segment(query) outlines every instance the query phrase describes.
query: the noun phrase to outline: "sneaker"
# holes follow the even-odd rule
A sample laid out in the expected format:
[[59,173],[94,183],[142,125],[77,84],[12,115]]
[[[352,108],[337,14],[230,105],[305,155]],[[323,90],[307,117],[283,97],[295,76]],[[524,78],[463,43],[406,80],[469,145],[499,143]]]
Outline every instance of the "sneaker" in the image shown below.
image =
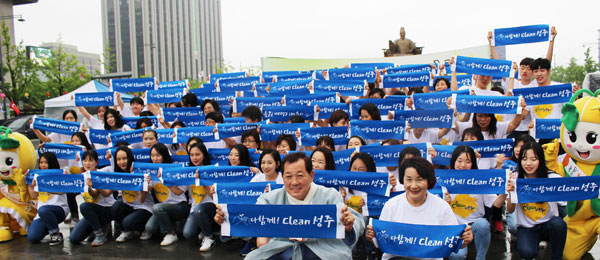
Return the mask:
[[198,241],[203,241],[204,236],[202,232],[201,231],[198,235]]
[[115,241],[119,243],[121,243],[131,239],[135,236],[134,235],[132,231],[122,231],[120,235],[119,236]]
[[50,235],[50,240],[49,244],[50,246],[54,246],[58,245],[63,242],[63,237],[62,233],[58,232]]
[[140,238],[140,240],[148,240],[152,237],[152,233],[145,230],[144,230],[141,235]]
[[92,242],[95,238],[95,237],[94,233],[90,234],[84,241],[84,242],[88,242],[88,243]]
[[219,236],[220,241],[223,243],[225,243],[231,240],[231,237],[229,236]]
[[178,241],[177,235],[169,234],[167,234],[163,239],[161,243],[159,244],[162,246],[167,246],[171,245],[176,242]]
[[244,246],[240,252],[240,255],[245,257],[249,253],[255,249],[256,249],[256,244],[252,241],[248,241]]
[[497,232],[503,232],[504,230],[504,229],[503,225],[501,221],[495,221],[494,226],[494,231]]
[[208,251],[214,247],[216,243],[215,243],[216,241],[209,237],[205,237],[202,241],[202,242],[201,246],[199,250],[202,252],[204,252]]
[[99,234],[98,236],[97,234],[91,245],[91,246],[95,247],[104,245],[105,244],[107,240],[104,234]]

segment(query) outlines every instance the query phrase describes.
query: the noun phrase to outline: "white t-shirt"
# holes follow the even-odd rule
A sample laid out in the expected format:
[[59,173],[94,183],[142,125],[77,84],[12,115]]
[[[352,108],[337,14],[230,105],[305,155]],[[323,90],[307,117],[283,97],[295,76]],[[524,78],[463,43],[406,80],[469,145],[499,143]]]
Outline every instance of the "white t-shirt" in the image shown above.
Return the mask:
[[[61,207],[64,211],[65,212],[65,216],[67,215],[69,210],[67,200],[66,194],[65,193],[61,194],[56,194],[45,192],[38,192],[37,209],[39,209],[43,206],[50,205],[57,206]],[[36,215],[35,219],[39,218],[39,215]]]
[[200,186],[192,185],[188,187],[188,190],[190,194],[190,200],[192,207],[190,208],[190,212],[192,212],[194,208],[194,206],[203,203],[213,203],[213,199],[212,198],[209,194],[210,190],[210,186]]
[[492,205],[495,199],[496,199],[496,195],[478,194],[450,194],[452,201],[450,205],[452,210],[456,216],[456,218],[459,224],[468,224],[474,222],[476,219],[484,217],[485,213],[485,206]]
[[[425,203],[421,206],[415,207],[409,204],[405,193],[392,198],[385,203],[380,216],[380,220],[410,224],[433,225],[457,225],[458,222],[448,203],[442,199],[428,192]],[[387,260],[396,256],[384,252],[382,259]],[[408,258],[411,259],[420,259],[418,258]],[[372,240],[374,241],[377,246],[376,240]],[[436,258],[441,260],[443,258]]]
[[[494,136],[490,136],[489,132],[487,131],[482,131],[482,134],[484,138],[484,140],[505,139],[506,138],[508,134],[507,133],[509,122],[497,122],[496,125],[496,132]],[[473,123],[471,122],[458,122],[458,135],[461,137],[465,129],[473,127]]]
[[[254,177],[249,181],[252,182],[267,182],[266,177],[267,176],[263,173],[257,173],[259,174],[255,174]],[[278,173],[276,180],[276,184],[284,184],[283,181],[282,177],[280,173]]]
[[88,118],[88,127],[92,129],[104,129],[104,123],[99,119],[93,116],[90,116],[89,120]]
[[410,133],[408,137],[408,141],[412,144],[419,143],[424,143],[428,142],[433,143],[437,143],[438,141],[438,137],[439,129],[437,128],[426,128],[422,133],[421,137],[417,138],[414,133],[414,129],[410,131]]
[[544,202],[540,203],[529,203],[517,204],[515,210],[516,221],[517,227],[523,227],[530,228],[535,225],[545,223],[553,217],[558,215],[558,210],[556,202]]
[[[561,111],[563,103],[558,103],[554,104],[551,104],[531,106],[526,106],[530,113],[531,120],[540,119],[559,119],[563,116]],[[562,83],[552,81],[550,85],[557,85]],[[538,87],[543,87],[542,85]]]
[[183,191],[180,195],[177,195],[171,191],[168,187],[157,181],[151,181],[151,185],[153,186],[153,189],[157,199],[162,203],[169,203],[176,204],[187,200],[185,193],[187,190],[188,186],[178,186],[176,187]]
[[[520,125],[514,130],[518,131],[528,131],[528,126],[531,121],[531,115],[526,116],[528,117],[523,117],[523,118]],[[534,78],[530,83],[526,85],[522,85],[521,81],[515,81],[514,88],[515,89],[527,88],[534,87],[538,87],[537,82]],[[504,115],[504,121],[511,121],[514,117],[514,115]]]
[[154,202],[151,194],[149,193],[148,193],[144,202],[140,202],[141,197],[140,195],[141,191],[120,191],[121,197],[122,195],[123,200],[126,204],[131,206],[135,209],[142,209],[147,211],[151,213],[153,212],[152,209]]

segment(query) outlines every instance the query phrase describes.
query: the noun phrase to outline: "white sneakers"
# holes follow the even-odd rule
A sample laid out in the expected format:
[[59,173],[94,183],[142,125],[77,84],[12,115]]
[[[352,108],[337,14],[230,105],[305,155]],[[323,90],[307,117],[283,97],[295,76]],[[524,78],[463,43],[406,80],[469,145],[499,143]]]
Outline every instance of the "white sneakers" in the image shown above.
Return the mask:
[[133,231],[122,231],[120,235],[116,239],[115,241],[119,243],[121,243],[131,239],[135,236]]
[[202,242],[201,246],[199,250],[202,252],[204,252],[208,251],[214,247],[215,245],[215,240],[209,237],[204,237],[204,238],[202,241]]
[[152,237],[152,233],[145,230],[144,230],[141,235],[140,238],[140,240],[148,240]]
[[165,236],[160,244],[162,246],[168,246],[178,241],[177,235],[169,234],[165,235]]

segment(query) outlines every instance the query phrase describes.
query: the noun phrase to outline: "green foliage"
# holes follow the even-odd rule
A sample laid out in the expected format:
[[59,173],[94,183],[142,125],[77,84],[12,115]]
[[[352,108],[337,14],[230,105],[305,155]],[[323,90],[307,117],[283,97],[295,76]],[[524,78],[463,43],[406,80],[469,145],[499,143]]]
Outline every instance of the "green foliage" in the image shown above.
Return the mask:
[[[102,59],[99,59],[100,64],[102,64],[104,70],[104,74],[113,72],[114,66],[115,64],[116,66],[116,56],[111,53],[111,49],[109,46],[109,44],[105,44],[105,48],[102,54]],[[100,75],[103,73],[99,71],[96,71],[95,73],[96,75]]]
[[590,51],[589,47],[584,54],[584,65],[578,65],[576,57],[572,57],[568,66],[566,67],[560,66],[552,68],[550,78],[552,81],[568,83],[568,82],[572,82],[580,84],[584,81],[585,75],[589,73],[598,71],[599,65],[591,56]]
[[79,64],[79,62],[74,55],[69,55],[64,52],[60,38],[58,50],[52,50],[52,56],[45,61],[43,65],[45,68],[42,72],[47,78],[46,87],[47,85],[47,91],[51,93],[51,96],[58,96],[62,95],[66,92],[69,92],[84,84],[90,80],[91,76],[85,67]]

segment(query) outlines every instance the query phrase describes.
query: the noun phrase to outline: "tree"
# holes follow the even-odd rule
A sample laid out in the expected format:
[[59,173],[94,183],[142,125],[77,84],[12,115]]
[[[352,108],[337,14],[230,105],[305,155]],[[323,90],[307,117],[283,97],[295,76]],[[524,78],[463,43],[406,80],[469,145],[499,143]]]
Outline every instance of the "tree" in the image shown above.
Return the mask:
[[560,66],[552,68],[550,78],[552,81],[561,82],[573,82],[581,85],[587,73],[596,72],[599,68],[599,64],[591,57],[590,48],[588,48],[584,53],[584,65],[578,65],[576,57],[572,57],[568,66],[566,67]]
[[91,79],[91,75],[84,66],[78,64],[79,62],[74,55],[69,55],[64,52],[60,37],[58,41],[59,45],[57,50],[52,50],[52,55],[42,65],[46,68],[41,71],[48,78],[46,83],[48,92],[50,92],[53,97],[56,93],[56,97],[62,95],[66,92],[69,92],[75,89]]
[[[100,65],[101,63],[105,74],[113,72],[114,66],[115,64],[116,66],[116,59],[115,55],[112,54],[111,49],[109,46],[109,44],[105,44],[105,48],[102,54],[102,59],[99,59]],[[99,71],[94,71],[96,75],[100,75],[103,73]]]

